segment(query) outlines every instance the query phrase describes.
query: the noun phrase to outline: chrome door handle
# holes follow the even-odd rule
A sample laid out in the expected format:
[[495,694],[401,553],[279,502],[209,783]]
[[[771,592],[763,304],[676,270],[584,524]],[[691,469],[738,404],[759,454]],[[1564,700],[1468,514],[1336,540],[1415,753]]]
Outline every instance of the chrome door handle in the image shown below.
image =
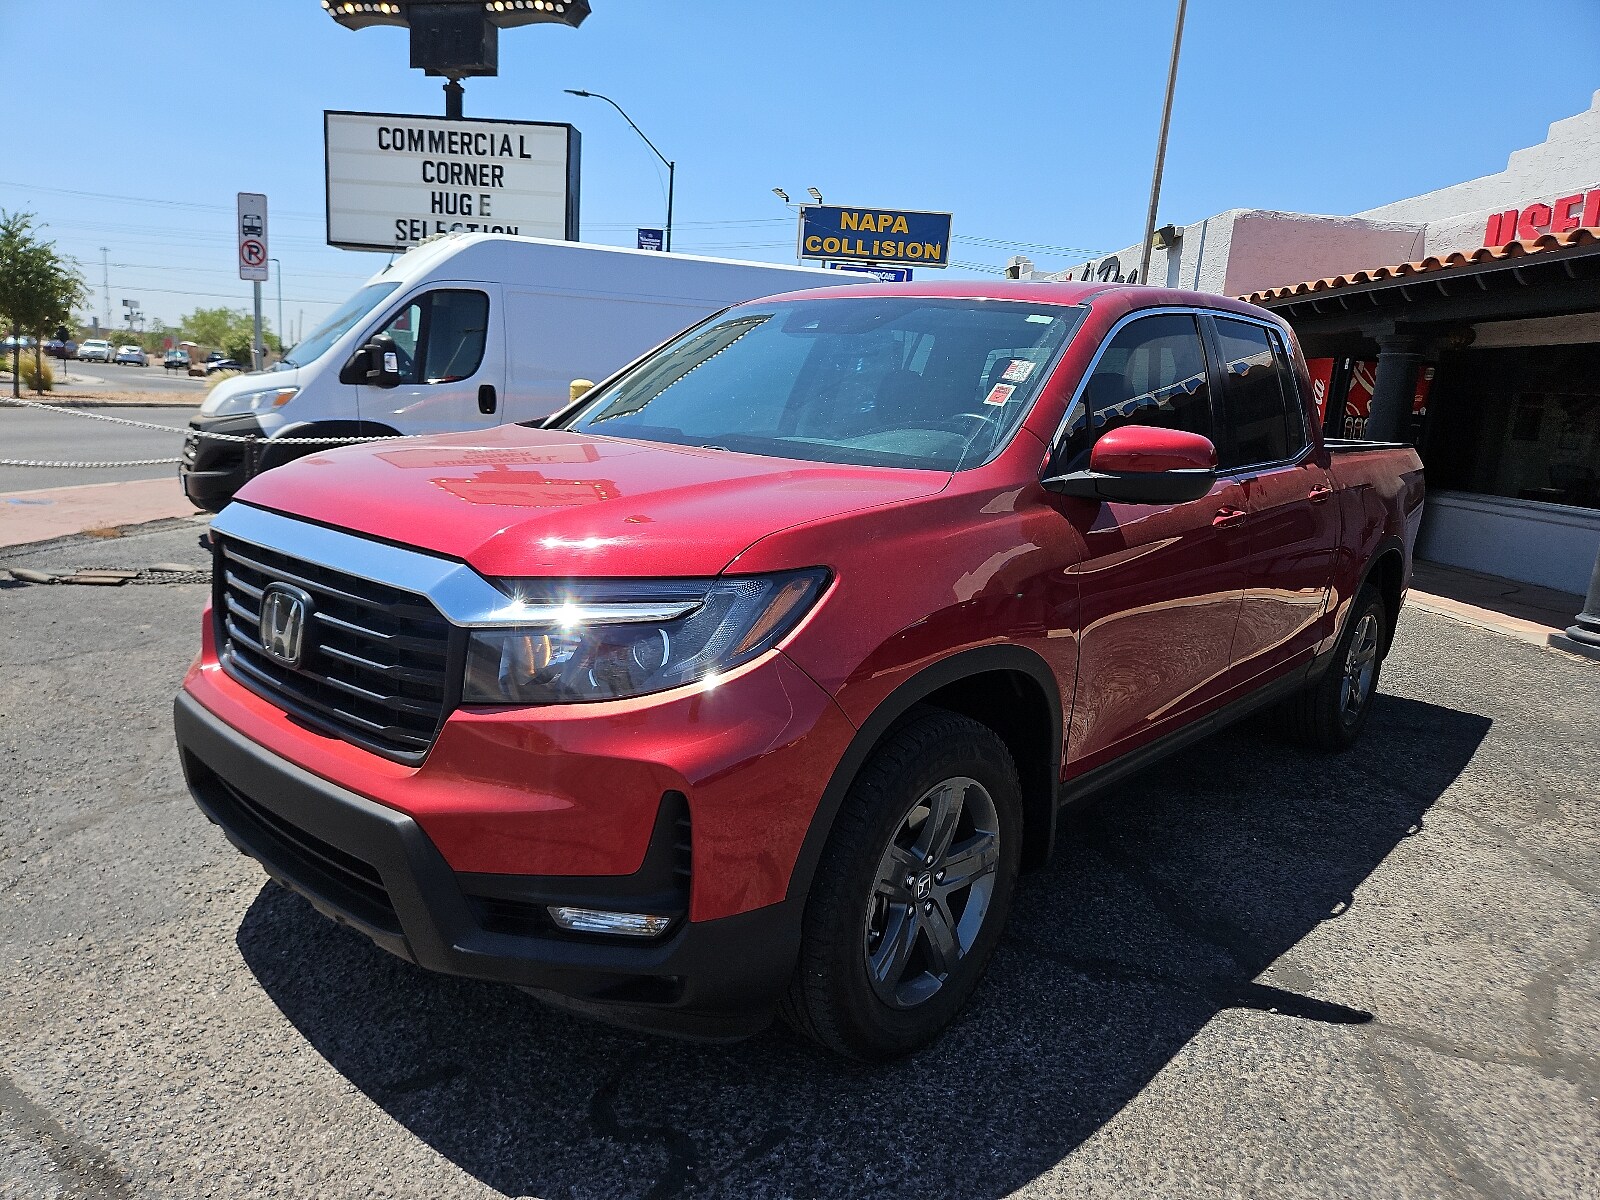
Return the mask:
[[1333,489],[1327,486],[1319,485],[1312,488],[1308,494],[1308,498],[1311,503],[1320,503],[1326,501],[1333,493]]
[[1234,526],[1241,522],[1246,515],[1246,510],[1230,507],[1224,507],[1217,512],[1212,521],[1212,526],[1221,528]]

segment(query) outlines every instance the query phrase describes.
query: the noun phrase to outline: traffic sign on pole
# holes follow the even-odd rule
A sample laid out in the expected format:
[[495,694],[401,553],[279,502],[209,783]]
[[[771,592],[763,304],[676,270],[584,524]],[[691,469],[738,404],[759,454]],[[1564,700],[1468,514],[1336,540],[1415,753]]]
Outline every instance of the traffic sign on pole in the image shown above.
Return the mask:
[[239,192],[237,198],[237,223],[239,275],[240,279],[260,282],[268,279],[267,198],[264,194]]

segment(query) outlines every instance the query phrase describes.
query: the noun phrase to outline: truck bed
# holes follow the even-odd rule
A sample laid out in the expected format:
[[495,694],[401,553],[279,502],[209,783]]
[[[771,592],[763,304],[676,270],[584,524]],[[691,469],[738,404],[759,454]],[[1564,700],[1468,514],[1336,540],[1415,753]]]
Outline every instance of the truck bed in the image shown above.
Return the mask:
[[1330,453],[1337,454],[1358,453],[1379,450],[1395,450],[1408,448],[1408,443],[1357,439],[1324,439],[1324,445]]

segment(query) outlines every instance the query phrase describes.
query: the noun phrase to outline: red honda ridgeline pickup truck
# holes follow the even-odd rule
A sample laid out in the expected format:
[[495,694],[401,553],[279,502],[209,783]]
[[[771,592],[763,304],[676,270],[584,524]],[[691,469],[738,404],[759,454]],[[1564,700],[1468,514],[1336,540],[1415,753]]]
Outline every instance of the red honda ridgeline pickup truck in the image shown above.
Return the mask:
[[1293,334],[1268,312],[1214,296],[1118,285],[968,283],[844,287],[753,302],[722,312],[647,355],[538,427],[512,426],[321,452],[255,478],[212,524],[216,577],[200,653],[176,702],[176,734],[192,794],[235,844],[323,912],[423,968],[507,983],[634,1027],[726,1038],[760,1029],[776,1011],[826,1047],[864,1059],[901,1055],[932,1040],[971,995],[1004,927],[1019,871],[1049,856],[1061,808],[1263,704],[1281,704],[1289,730],[1322,751],[1348,747],[1362,729],[1407,583],[1423,494],[1420,460],[1409,447],[1323,440]]

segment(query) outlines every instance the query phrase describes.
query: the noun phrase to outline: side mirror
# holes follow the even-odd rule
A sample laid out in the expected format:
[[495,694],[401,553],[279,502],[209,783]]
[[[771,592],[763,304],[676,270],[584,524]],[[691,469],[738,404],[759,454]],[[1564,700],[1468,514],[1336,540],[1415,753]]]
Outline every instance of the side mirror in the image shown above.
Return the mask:
[[577,378],[570,381],[569,386],[569,402],[575,402],[595,386],[594,381],[583,378]]
[[400,378],[398,349],[390,335],[379,334],[357,349],[341,370],[339,376],[340,383],[367,385],[387,389],[399,386]]
[[1145,504],[1177,504],[1204,498],[1216,481],[1217,452],[1211,440],[1198,434],[1149,426],[1127,425],[1107,432],[1093,445],[1089,469],[1051,477],[1041,481],[1046,489],[1059,494],[1097,500]]

